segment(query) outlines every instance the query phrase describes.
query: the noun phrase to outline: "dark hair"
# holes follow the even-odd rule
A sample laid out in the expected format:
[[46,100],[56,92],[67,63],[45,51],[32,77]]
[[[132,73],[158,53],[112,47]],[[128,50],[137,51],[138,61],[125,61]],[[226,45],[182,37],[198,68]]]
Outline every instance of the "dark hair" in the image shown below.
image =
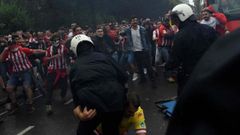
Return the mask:
[[214,13],[213,12],[206,8],[205,8],[200,12],[202,13],[204,12],[208,12],[210,14]]
[[51,36],[50,41],[54,41],[58,39],[59,40],[60,40],[60,36],[59,33],[55,33]]
[[134,92],[129,92],[127,95],[127,105],[128,107],[131,103],[135,108],[138,108],[139,107],[141,103],[140,98],[138,94]]
[[21,39],[20,38],[17,34],[13,34],[12,37],[12,39],[8,41],[8,45],[13,45],[17,43],[17,40]]
[[131,20],[135,19],[139,19],[138,18],[137,16],[131,16]]
[[79,25],[76,25],[72,28],[73,32],[76,32],[76,29],[80,27],[81,28]]
[[96,32],[98,29],[102,29],[103,31],[104,27],[100,25],[99,24],[96,28]]
[[124,36],[126,36],[126,32],[125,31],[121,31],[120,30],[119,35]]

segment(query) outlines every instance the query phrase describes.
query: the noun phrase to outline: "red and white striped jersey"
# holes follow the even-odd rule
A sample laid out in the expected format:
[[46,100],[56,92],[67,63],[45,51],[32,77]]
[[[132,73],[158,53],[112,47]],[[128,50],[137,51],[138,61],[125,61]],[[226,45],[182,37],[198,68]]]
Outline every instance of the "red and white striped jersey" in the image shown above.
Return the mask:
[[[57,48],[57,54],[58,54],[61,56],[51,59],[48,65],[48,71],[59,70],[65,69],[67,68],[66,55],[68,51],[66,47],[63,45],[59,45]],[[54,56],[53,51],[53,46],[49,46],[51,47],[48,47],[46,53],[46,57],[50,57]]]
[[159,28],[158,39],[157,44],[158,42],[158,47],[165,46],[171,46],[169,47],[173,46],[174,34],[174,30],[173,32],[172,28],[168,28],[162,24],[161,24]]
[[32,54],[33,52],[33,50],[28,48],[24,48],[19,46],[17,51],[11,52],[13,51],[9,51],[2,57],[6,60],[10,61],[12,65],[13,71],[13,72],[17,72],[24,71],[28,70],[32,68],[32,65],[30,61],[29,60],[28,56]]

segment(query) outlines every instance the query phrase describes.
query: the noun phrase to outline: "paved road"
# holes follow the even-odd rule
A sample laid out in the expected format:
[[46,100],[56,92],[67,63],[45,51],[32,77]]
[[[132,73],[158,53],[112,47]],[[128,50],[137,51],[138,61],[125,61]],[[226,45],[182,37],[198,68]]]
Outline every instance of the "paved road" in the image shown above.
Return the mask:
[[[54,108],[54,114],[51,116],[46,116],[45,111],[44,101],[42,97],[36,98],[35,103],[36,111],[32,114],[27,114],[25,110],[25,106],[23,104],[15,115],[9,116],[3,121],[5,122],[0,123],[0,135],[60,135],[75,135],[75,130],[77,126],[77,120],[73,117],[72,110],[72,103],[65,105],[60,101],[59,95],[60,91],[55,91],[55,95]],[[142,101],[142,106],[145,112],[146,121],[148,129],[148,135],[164,135],[165,133],[168,121],[155,105],[154,102],[160,100],[175,96],[176,94],[176,85],[167,83],[163,78],[161,72],[158,77],[158,89],[151,89],[148,84],[142,85],[138,85],[137,82],[130,85],[130,91],[137,91],[141,97]]]

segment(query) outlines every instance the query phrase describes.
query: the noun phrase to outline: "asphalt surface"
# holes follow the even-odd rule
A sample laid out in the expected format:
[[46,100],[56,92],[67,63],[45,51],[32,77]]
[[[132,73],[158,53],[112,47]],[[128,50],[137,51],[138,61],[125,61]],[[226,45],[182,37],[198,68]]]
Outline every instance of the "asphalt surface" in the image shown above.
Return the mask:
[[[29,115],[26,111],[26,105],[22,104],[16,114],[7,116],[0,124],[0,135],[61,135],[75,135],[76,127],[77,129],[78,120],[75,119],[72,113],[73,106],[72,101],[65,105],[60,99],[60,92],[61,91],[57,90],[53,93],[55,97],[53,105],[54,114],[50,116],[46,115],[44,103],[44,98],[40,95],[36,95],[35,99],[34,104],[36,111]],[[160,112],[160,110],[156,107],[155,102],[161,100],[162,100],[176,96],[176,84],[171,84],[166,81],[163,76],[161,72],[160,72],[157,78],[157,89],[152,89],[149,82],[139,85],[137,81],[132,83],[131,83],[129,91],[136,91],[140,95],[142,102],[142,107],[144,110],[147,127],[148,131],[148,135],[164,135],[167,127],[168,121],[164,114]],[[70,91],[68,91],[68,96],[70,100]]]

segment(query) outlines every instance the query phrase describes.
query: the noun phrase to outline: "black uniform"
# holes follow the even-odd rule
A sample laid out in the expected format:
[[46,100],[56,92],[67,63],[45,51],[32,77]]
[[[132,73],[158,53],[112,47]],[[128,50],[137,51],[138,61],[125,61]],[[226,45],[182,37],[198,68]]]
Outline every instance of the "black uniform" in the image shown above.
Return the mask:
[[180,94],[185,84],[189,78],[195,66],[204,53],[217,38],[217,34],[215,30],[209,26],[200,24],[195,21],[192,21],[188,20],[181,25],[180,30],[176,35],[174,40],[174,44],[172,50],[170,54],[170,58],[167,64],[166,65],[166,70],[172,70],[177,69],[178,71],[177,75],[178,91],[178,95]]
[[73,97],[75,105],[80,105],[83,109],[86,105],[86,107],[94,109],[94,107],[97,111],[97,116],[95,116],[93,120],[82,122],[79,123],[78,132],[79,135],[89,135],[97,126],[101,122],[103,127],[103,131],[106,135],[108,134],[117,135],[118,129],[118,125],[122,117],[122,115],[126,98],[126,90],[124,86],[127,80],[127,76],[124,71],[122,71],[120,67],[115,63],[113,59],[101,53],[95,52],[87,52],[78,57],[77,61],[73,66],[70,71],[70,80]]
[[240,45],[239,47],[240,39],[239,37],[240,33],[240,29],[236,31],[215,42],[204,55],[197,65],[193,72],[191,77],[185,87],[183,92],[179,98],[172,117],[170,121],[166,135],[240,135],[240,123],[239,125],[240,117],[240,87],[239,82],[240,68],[240,64],[239,60],[240,56]]
[[112,55],[116,50],[115,51],[115,46],[113,40],[107,35],[105,35],[102,37],[95,36],[93,39],[93,41],[95,45],[94,51],[104,53],[104,54],[112,56]]

